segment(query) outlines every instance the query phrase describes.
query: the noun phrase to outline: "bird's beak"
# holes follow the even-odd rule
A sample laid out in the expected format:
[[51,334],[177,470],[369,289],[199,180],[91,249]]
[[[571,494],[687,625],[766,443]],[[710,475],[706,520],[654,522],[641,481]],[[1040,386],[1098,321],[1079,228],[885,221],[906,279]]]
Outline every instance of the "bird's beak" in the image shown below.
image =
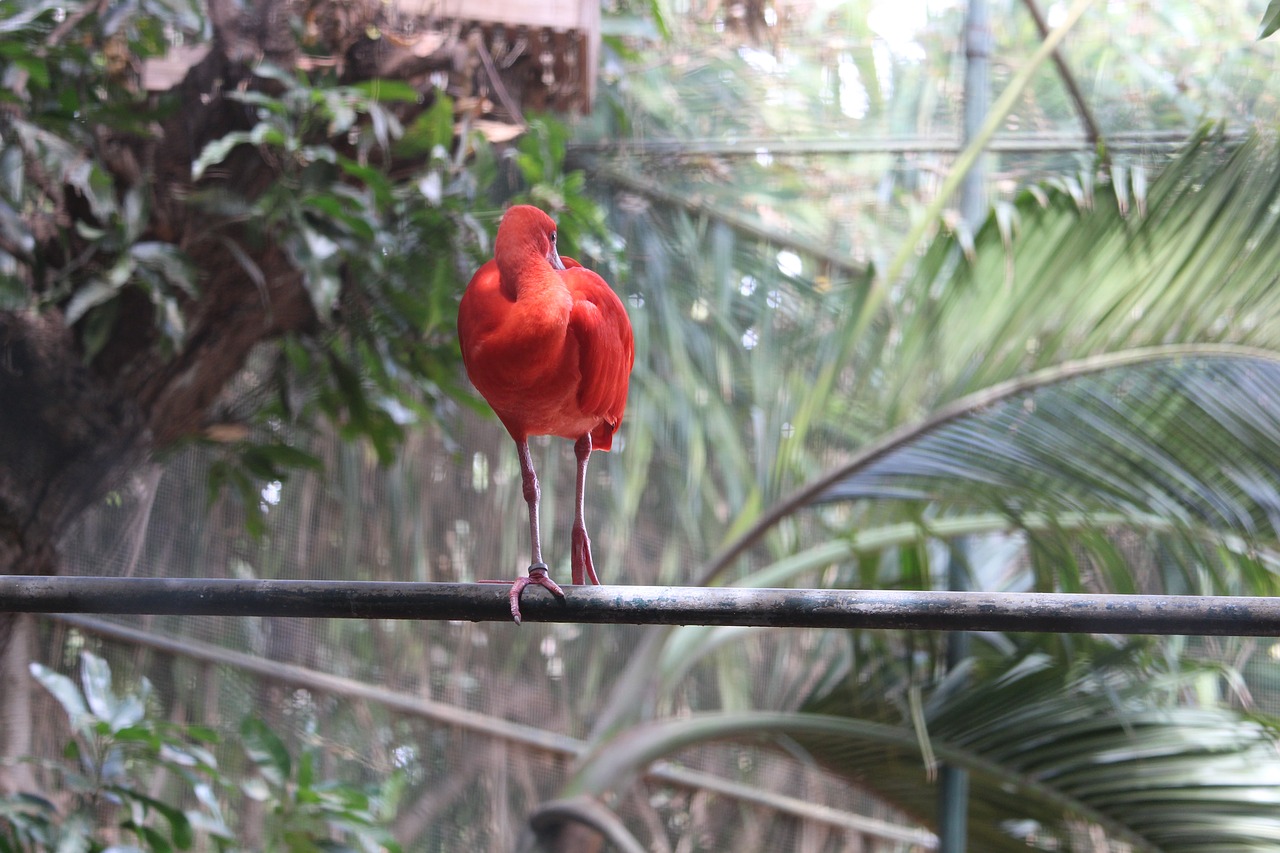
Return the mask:
[[553,245],[548,254],[547,259],[551,266],[557,270],[565,270],[566,268],[555,247]]

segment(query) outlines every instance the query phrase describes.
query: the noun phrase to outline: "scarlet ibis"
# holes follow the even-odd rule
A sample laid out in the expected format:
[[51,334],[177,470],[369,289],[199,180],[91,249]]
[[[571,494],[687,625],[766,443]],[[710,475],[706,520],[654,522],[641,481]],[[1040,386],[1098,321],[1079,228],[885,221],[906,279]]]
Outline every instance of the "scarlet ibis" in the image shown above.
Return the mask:
[[542,558],[538,514],[540,488],[529,450],[528,437],[546,434],[574,440],[577,464],[575,518],[572,530],[571,568],[573,584],[598,583],[584,520],[587,464],[592,450],[609,450],[623,417],[634,354],[633,332],[622,302],[601,276],[558,254],[555,222],[545,212],[530,205],[511,206],[500,222],[493,257],[474,274],[461,300],[457,326],[467,374],[516,442],[522,477],[523,496],[528,506],[532,558],[528,573],[513,582],[509,596],[512,618],[520,624],[520,595],[529,584],[539,584],[561,599],[565,593],[550,577]]

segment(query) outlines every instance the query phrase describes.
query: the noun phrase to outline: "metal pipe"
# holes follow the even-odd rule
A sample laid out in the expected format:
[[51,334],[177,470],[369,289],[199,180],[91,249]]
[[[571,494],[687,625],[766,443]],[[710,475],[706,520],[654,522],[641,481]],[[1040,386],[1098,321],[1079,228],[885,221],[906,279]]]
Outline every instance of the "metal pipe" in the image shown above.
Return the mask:
[[[1280,636],[1280,598],[1254,597],[803,589],[758,589],[606,585],[568,587],[562,602],[539,590],[526,591],[521,610],[530,622],[733,625],[737,626],[997,631],[1236,636]],[[89,613],[491,621],[510,621],[506,585],[491,584],[276,580],[0,576],[0,612]]]
[[[988,116],[990,101],[989,63],[994,39],[991,29],[989,9],[985,0],[968,0],[964,34],[966,49],[966,58],[963,97],[963,116],[962,141],[965,146],[979,133]],[[959,189],[958,206],[961,217],[972,232],[976,232],[987,218],[986,173],[986,158],[978,157],[965,175]]]
[[[938,803],[938,818],[939,853],[965,853],[968,846],[968,824],[970,797],[970,781],[968,769],[944,763],[939,767]],[[971,633],[967,631],[953,631],[946,636],[946,667],[950,689],[957,691],[967,689],[969,678],[966,673],[957,672],[969,656]],[[962,537],[952,544],[948,557],[947,575],[949,590],[966,591],[972,588],[972,572],[969,558],[973,544],[972,537]]]
[[[953,136],[922,137],[915,137],[837,138],[787,139],[779,137],[757,137],[734,139],[664,139],[568,143],[570,155],[619,154],[670,156],[731,156],[754,157],[765,151],[776,157],[795,156],[880,154],[955,154],[964,149],[962,140]],[[995,136],[989,144],[988,151],[1000,153],[1054,153],[1097,150],[1095,143],[1085,134],[1053,132]],[[1126,152],[1165,151],[1182,147],[1194,136],[1194,129],[1187,130],[1119,133],[1107,138],[1107,149]],[[1242,131],[1227,131],[1222,138],[1229,144],[1239,144],[1247,134]]]

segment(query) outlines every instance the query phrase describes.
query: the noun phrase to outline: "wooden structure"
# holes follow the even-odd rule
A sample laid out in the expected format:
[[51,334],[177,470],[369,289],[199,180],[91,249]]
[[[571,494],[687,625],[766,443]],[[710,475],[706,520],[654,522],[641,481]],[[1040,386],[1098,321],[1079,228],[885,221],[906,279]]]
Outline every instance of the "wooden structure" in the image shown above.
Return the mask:
[[[523,132],[525,111],[589,112],[595,95],[600,41],[600,0],[310,0],[301,12],[306,51],[266,58],[250,37],[258,26],[250,15],[224,29],[249,45],[228,55],[251,64],[263,58],[304,69],[329,68],[349,82],[377,78],[404,80],[425,93],[437,88],[448,92],[472,126],[498,142]],[[140,86],[148,91],[166,91],[180,83],[209,54],[210,44],[173,47],[166,56],[147,58],[141,65]]]
[[[600,41],[600,0],[392,0],[391,9],[399,21],[452,43],[465,45],[479,60],[476,76],[484,78],[506,113],[519,109],[589,112],[595,93]],[[519,114],[510,118],[520,123]]]

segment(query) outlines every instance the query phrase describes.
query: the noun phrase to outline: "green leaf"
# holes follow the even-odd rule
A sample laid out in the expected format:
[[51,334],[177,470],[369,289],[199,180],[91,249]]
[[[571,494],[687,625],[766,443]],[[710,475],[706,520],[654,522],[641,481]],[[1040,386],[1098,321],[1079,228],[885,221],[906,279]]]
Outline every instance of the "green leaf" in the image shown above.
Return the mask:
[[373,102],[419,103],[421,99],[420,93],[410,84],[400,80],[378,79],[371,79],[352,84],[352,89],[363,94]]
[[[336,163],[339,156],[334,148],[326,143],[321,145],[309,145],[303,146],[298,149],[299,158],[306,164],[318,163]],[[265,137],[260,142],[270,142],[274,144],[286,144],[289,140],[282,135],[276,133],[275,137],[269,139]]]
[[314,769],[314,754],[307,752],[300,756],[298,763],[297,784],[300,796],[304,791],[310,793],[315,783]]
[[[1027,850],[1029,832],[1052,838],[1080,820],[1100,826],[1110,838],[1149,852],[1267,849],[1275,835],[1275,822],[1266,818],[1280,803],[1280,758],[1265,728],[1237,711],[1224,708],[1176,708],[1168,700],[1200,679],[1201,672],[1156,677],[1139,670],[1093,662],[1080,675],[1041,657],[1014,660],[971,674],[967,690],[936,690],[925,702],[930,742],[940,761],[969,772],[971,789],[968,849],[996,852]],[[755,712],[699,714],[634,727],[595,747],[561,795],[625,789],[629,779],[654,761],[696,745],[714,742],[759,743],[763,737],[792,752],[798,747],[824,768],[933,823],[938,803],[937,787],[924,783],[918,737],[905,709],[886,700],[884,679],[863,669],[798,713]]]
[[[122,825],[135,831],[147,844],[149,849],[161,853],[171,853],[173,847],[163,835],[147,825],[137,826],[129,822]],[[122,853],[127,849],[116,845],[115,849]]]
[[153,293],[153,301],[156,305],[157,325],[164,337],[171,345],[174,350],[180,348],[185,339],[186,325],[181,309],[176,299],[171,296]]
[[81,684],[90,710],[98,720],[105,722],[112,720],[119,709],[120,701],[116,696],[112,686],[112,673],[106,660],[89,652],[81,652]]
[[28,74],[28,83],[37,87],[47,89],[50,84],[50,76],[48,63],[42,59],[35,57],[25,56],[14,60],[13,65],[20,68]]
[[[238,91],[224,93],[224,97],[245,104],[260,107],[259,116],[264,117],[268,115],[282,117],[287,117],[290,113],[290,103],[286,100],[262,91],[254,90]],[[256,127],[266,127],[266,123],[261,123]]]
[[305,201],[306,207],[321,214],[331,223],[342,223],[355,239],[372,243],[378,234],[375,224],[370,222],[370,212],[359,208],[352,209],[351,199],[343,195],[335,194],[316,194],[308,197]]
[[68,14],[74,14],[74,10],[78,10],[82,3],[63,3],[58,0],[42,0],[31,4],[24,4],[20,11],[0,19],[0,33],[16,33],[28,28],[45,13],[64,8]]
[[260,537],[266,533],[266,526],[262,504],[260,483],[249,476],[241,465],[234,464],[224,459],[213,461],[209,467],[206,491],[207,499],[211,504],[219,498],[224,490],[229,486],[244,508],[244,520],[247,532],[253,537]]
[[261,777],[250,777],[240,780],[240,789],[251,800],[262,803],[268,801],[271,797],[271,789],[265,780]]
[[335,263],[341,247],[337,242],[315,228],[300,224],[297,234],[291,236],[286,245],[291,257],[305,273],[303,281],[318,316],[327,320],[331,315],[341,289],[341,283]]
[[1266,9],[1264,12],[1256,38],[1260,40],[1264,39],[1275,33],[1280,27],[1280,0],[1270,0]]
[[248,471],[258,477],[271,480],[284,478],[290,469],[301,469],[319,470],[324,466],[319,457],[298,448],[280,443],[247,445],[241,453],[242,461]]
[[66,182],[76,189],[89,204],[91,213],[100,222],[105,223],[117,212],[117,207],[113,180],[108,172],[96,161],[82,158],[69,163],[63,170],[63,177]]
[[271,62],[263,61],[253,67],[253,74],[258,77],[275,81],[284,85],[289,89],[295,89],[300,85],[296,76],[283,68]]
[[362,165],[356,161],[341,155],[337,155],[337,162],[345,174],[358,180],[373,192],[376,203],[381,207],[385,207],[391,204],[393,194],[391,181],[385,173],[373,167]]
[[192,724],[184,727],[183,731],[186,736],[191,739],[199,742],[212,744],[220,742],[220,736],[216,729],[201,725],[196,724]]
[[453,145],[454,125],[454,105],[452,99],[442,92],[436,91],[432,105],[417,116],[405,130],[401,138],[394,143],[393,150],[396,156],[409,159],[415,159],[433,154],[437,149],[447,152]]
[[110,788],[124,799],[139,803],[161,814],[169,825],[170,836],[166,838],[150,828],[144,826],[140,828],[152,845],[162,845],[156,849],[170,849],[174,847],[183,850],[190,849],[194,843],[194,830],[188,817],[181,810],[132,788],[114,786]]
[[352,106],[339,97],[330,97],[328,107],[330,118],[329,124],[326,131],[330,137],[342,136],[355,125],[358,119],[358,113]]
[[239,145],[252,143],[256,140],[254,133],[249,131],[232,131],[219,138],[212,140],[206,144],[192,165],[192,178],[195,182],[201,179],[208,168],[223,162],[233,149]]
[[[866,464],[929,424],[981,407],[980,399],[1038,368],[1048,372],[1086,363],[1088,355],[1121,360],[1144,353],[1144,345],[1186,340],[1166,350],[1172,371],[1180,353],[1193,357],[1201,340],[1207,357],[1221,339],[1271,349],[1280,344],[1274,324],[1220,326],[1222,317],[1269,314],[1277,298],[1269,274],[1280,251],[1280,225],[1264,203],[1280,184],[1280,169],[1269,147],[1255,139],[1223,159],[1217,146],[1201,139],[1173,162],[1146,195],[1147,214],[1131,222],[1101,190],[1093,210],[1081,212],[1063,191],[1019,200],[1021,227],[1009,256],[994,222],[979,232],[974,264],[955,263],[957,248],[950,238],[935,241],[906,290],[915,309],[904,314],[895,329],[901,343],[881,351],[872,361],[845,366],[857,378],[885,370],[875,386],[889,392],[875,403],[892,425],[908,412],[933,411],[933,416],[864,444],[859,456]],[[1170,375],[1161,394],[1178,416],[1157,413],[1160,403],[1144,396],[1097,401],[1067,415],[1092,434],[1105,422],[1107,449],[1057,446],[1071,457],[1040,458],[1039,484],[1054,469],[1079,465],[1075,489],[1096,491],[1092,506],[1117,505],[1122,491],[1132,512],[1141,505],[1161,515],[1167,509],[1185,523],[1211,518],[1236,518],[1235,497],[1254,474],[1230,473],[1236,459],[1225,449],[1245,450],[1245,470],[1256,469],[1267,431],[1242,427],[1231,407],[1215,406],[1190,372],[1184,392]],[[1259,417],[1247,371],[1222,379],[1253,421]],[[1201,449],[1183,417],[1213,421],[1212,431],[1229,441],[1213,463],[1213,440]],[[1198,487],[1184,485],[1195,480],[1223,483],[1208,515]],[[1196,469],[1175,472],[1173,484],[1164,481],[1164,454],[1170,453]],[[714,564],[719,567],[761,532],[759,527],[726,548]],[[833,407],[817,386],[803,406],[817,415]],[[789,514],[784,501],[758,520],[766,528]],[[948,445],[936,459],[966,466],[958,445]],[[1232,529],[1259,528],[1256,500],[1249,516],[1232,522]],[[864,401],[880,392],[860,379],[849,394]],[[1019,437],[981,433],[974,439],[1009,446]],[[1034,400],[1023,397],[1024,417],[1037,423]],[[1121,427],[1122,409],[1134,420]],[[970,496],[992,495],[990,486]]]
[[970,503],[989,502],[1012,513],[1057,507],[1186,519],[1219,530],[1271,536],[1268,503],[1256,501],[1243,482],[1260,475],[1280,448],[1280,408],[1272,412],[1269,397],[1280,384],[1280,357],[1258,350],[1205,345],[1130,351],[1052,368],[958,401],[940,412],[897,449],[881,448],[876,460],[856,466],[822,493],[821,501],[870,497],[952,499]]
[[173,244],[156,241],[143,241],[130,246],[130,252],[137,265],[153,269],[162,274],[168,284],[180,290],[189,297],[196,297],[196,271],[186,254]]
[[240,729],[245,752],[271,782],[281,784],[292,776],[292,762],[287,749],[282,740],[261,721],[255,718],[247,718],[242,724]]
[[29,670],[34,679],[53,696],[63,708],[73,729],[84,734],[93,723],[93,717],[80,691],[71,679],[53,671],[39,663],[30,663]]
[[121,697],[108,723],[111,731],[114,733],[121,729],[133,726],[144,718],[146,710],[145,699],[148,689],[145,693],[137,694],[131,694]]
[[[1062,833],[1073,814],[1103,827],[1113,839],[1123,838],[1140,849],[1168,851],[1265,849],[1261,839],[1275,832],[1274,822],[1260,819],[1280,800],[1269,733],[1254,721],[1228,707],[1178,707],[1175,699],[1215,671],[1193,668],[1177,673],[1157,673],[1109,662],[1119,656],[1113,651],[1073,667],[1040,655],[1017,657],[971,671],[964,691],[936,690],[927,702],[930,734],[937,741],[979,757],[986,766],[972,765],[970,849],[1017,850],[1028,841],[1008,831],[1020,821],[1039,824],[1039,832]],[[904,754],[852,743],[842,744],[807,742],[824,763],[846,774],[853,764],[875,761],[873,787],[915,813],[930,813],[919,792],[918,770]],[[875,676],[859,686],[849,682],[810,703],[806,710],[818,713],[835,710],[893,722],[899,715],[870,684],[884,682]],[[1018,779],[1032,773],[1037,784],[1025,788]],[[1257,803],[1255,814],[1238,806],[1245,802]],[[1185,804],[1197,803],[1192,815]]]

